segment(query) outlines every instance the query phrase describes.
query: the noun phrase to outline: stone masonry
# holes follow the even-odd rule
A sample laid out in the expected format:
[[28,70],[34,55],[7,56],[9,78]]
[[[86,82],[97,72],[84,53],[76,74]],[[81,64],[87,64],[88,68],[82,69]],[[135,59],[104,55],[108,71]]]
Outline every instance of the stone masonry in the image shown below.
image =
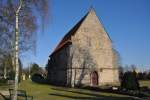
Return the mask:
[[113,49],[112,42],[109,36],[104,29],[94,10],[92,8],[64,37],[51,55],[49,60],[48,67],[48,78],[50,83],[52,84],[66,86],[72,86],[72,87],[76,86],[85,85],[95,86],[112,85],[110,86],[118,85],[119,83],[118,67],[117,62],[117,57]]

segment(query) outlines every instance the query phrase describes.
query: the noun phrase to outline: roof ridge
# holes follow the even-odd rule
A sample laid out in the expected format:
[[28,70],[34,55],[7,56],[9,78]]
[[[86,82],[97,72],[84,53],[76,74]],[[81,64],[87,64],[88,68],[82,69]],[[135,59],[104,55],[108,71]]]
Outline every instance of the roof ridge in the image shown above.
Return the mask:
[[[68,42],[73,42],[71,41],[71,36],[73,36],[79,28],[83,22],[86,18],[90,11],[88,11],[89,12],[80,19],[80,21],[79,21],[75,24],[73,28],[71,28],[72,29],[67,32],[67,34],[62,39],[56,47],[54,51],[54,52],[52,52],[52,54],[50,56],[53,55],[54,53],[57,52],[58,50],[61,49],[61,47],[62,47],[67,44]],[[66,42],[67,40],[68,42]],[[69,41],[68,41],[69,40]],[[63,46],[62,45],[63,45]]]

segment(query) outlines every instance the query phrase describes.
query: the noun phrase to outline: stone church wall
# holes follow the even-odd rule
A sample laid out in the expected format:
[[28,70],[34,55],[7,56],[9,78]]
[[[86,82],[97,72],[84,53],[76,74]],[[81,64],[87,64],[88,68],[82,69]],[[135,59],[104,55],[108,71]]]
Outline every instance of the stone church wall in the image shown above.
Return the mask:
[[[116,75],[117,71],[115,71],[117,66],[114,66],[113,53],[112,45],[111,41],[109,37],[105,31],[103,27],[99,21],[98,17],[96,16],[95,12],[91,12],[87,17],[84,22],[85,23],[82,23],[80,27],[76,33],[72,38],[72,44],[77,52],[77,50],[80,51],[74,55],[78,56],[74,58],[72,62],[74,62],[75,63],[71,66],[74,67],[76,67],[81,69],[82,70],[77,72],[78,75],[82,75],[83,66],[82,65],[87,57],[85,57],[84,53],[85,51],[87,56],[88,54],[88,58],[93,59],[87,62],[89,63],[93,63],[91,66],[91,64],[84,66],[87,68],[89,68],[88,73],[83,77],[86,77],[82,79],[82,83],[89,84],[90,82],[90,75],[92,72],[93,71],[97,71],[99,76],[98,82],[99,80],[99,85],[103,85],[108,83],[113,84],[111,83],[119,82]],[[103,68],[107,68],[101,72],[101,71],[99,70]],[[79,78],[76,78],[76,80],[79,80]]]
[[51,57],[49,63],[48,67],[49,66],[48,72],[49,70],[48,74],[49,72],[48,77],[49,79],[51,84],[60,85],[64,85],[62,86],[66,85],[67,79],[67,70],[68,62],[69,50],[69,46],[65,46],[64,48],[59,51],[56,52],[58,53],[54,53]]

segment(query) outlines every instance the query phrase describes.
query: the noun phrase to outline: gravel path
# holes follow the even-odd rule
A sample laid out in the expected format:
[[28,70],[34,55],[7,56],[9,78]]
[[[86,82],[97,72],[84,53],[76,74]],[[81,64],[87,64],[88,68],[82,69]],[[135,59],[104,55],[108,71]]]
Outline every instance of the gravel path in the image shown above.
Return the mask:
[[5,90],[0,90],[0,93],[5,96],[8,96],[9,95],[9,91]]

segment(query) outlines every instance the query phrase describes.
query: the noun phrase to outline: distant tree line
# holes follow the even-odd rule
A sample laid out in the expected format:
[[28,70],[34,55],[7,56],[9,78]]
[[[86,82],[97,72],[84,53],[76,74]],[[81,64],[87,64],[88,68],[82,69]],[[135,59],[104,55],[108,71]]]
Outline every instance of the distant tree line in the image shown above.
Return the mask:
[[[4,81],[7,82],[7,80],[14,80],[15,78],[15,66],[13,62],[13,57],[9,54],[5,54],[1,60],[0,67],[0,82]],[[19,83],[21,80],[22,74],[22,70],[23,66],[20,58],[19,60]]]
[[143,71],[145,72],[140,72],[137,74],[137,78],[140,80],[150,80],[150,71]]
[[121,84],[121,88],[127,90],[139,90],[140,88],[139,80],[150,80],[150,71],[148,71],[140,72],[135,65],[131,65],[129,66],[121,67],[120,65],[119,70],[119,77]]
[[135,72],[136,74],[137,79],[140,80],[150,80],[150,70],[145,71],[141,71],[137,69],[137,66],[133,65],[127,66],[127,65],[124,67],[120,66],[119,69],[119,73],[120,79],[121,79],[124,73],[129,72]]

